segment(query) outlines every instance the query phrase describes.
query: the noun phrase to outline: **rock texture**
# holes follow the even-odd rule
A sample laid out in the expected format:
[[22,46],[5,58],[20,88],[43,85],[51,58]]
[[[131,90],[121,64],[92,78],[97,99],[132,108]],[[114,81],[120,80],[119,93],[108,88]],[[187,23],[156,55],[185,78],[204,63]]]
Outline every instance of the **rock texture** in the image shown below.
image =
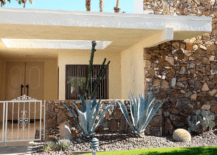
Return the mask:
[[[216,49],[217,41],[216,42],[217,35],[217,5],[215,0],[148,0],[144,0],[144,10],[145,14],[173,15],[190,16],[195,16],[212,17],[212,32],[203,34],[203,35],[183,40],[175,40],[163,43],[154,47],[144,49],[144,61],[149,61],[149,65],[146,65],[145,69],[145,89],[144,94],[151,94],[159,100],[165,102],[162,106],[163,113],[162,132],[163,136],[168,134],[172,135],[175,129],[188,127],[187,118],[190,115],[195,115],[198,109],[210,110],[212,115],[215,115],[215,123],[217,126],[217,112],[216,108],[217,90],[217,47]],[[162,87],[162,81],[164,80],[168,82],[170,87],[166,84]],[[151,70],[151,76],[147,77],[146,76]],[[148,59],[146,59],[146,55],[148,55]]]

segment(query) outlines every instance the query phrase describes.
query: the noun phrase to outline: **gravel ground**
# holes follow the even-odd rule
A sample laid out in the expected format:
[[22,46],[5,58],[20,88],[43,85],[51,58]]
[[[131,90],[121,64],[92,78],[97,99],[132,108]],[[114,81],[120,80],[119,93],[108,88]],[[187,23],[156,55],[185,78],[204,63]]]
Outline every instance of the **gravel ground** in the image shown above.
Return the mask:
[[[192,135],[191,140],[190,142],[177,142],[173,140],[172,136],[156,137],[158,136],[148,136],[148,135],[143,138],[135,138],[130,135],[131,134],[110,133],[96,134],[96,136],[95,137],[99,139],[99,147],[98,151],[109,151],[126,150],[141,149],[146,148],[150,149],[151,148],[158,148],[179,147],[187,147],[208,146],[217,146],[217,128],[214,128],[214,129],[203,133],[198,135]],[[33,148],[34,153],[32,154],[35,155],[58,155],[60,154],[69,155],[75,152],[90,152],[92,151],[91,147],[91,143],[81,137],[74,137],[73,142],[67,150],[63,151],[52,151],[44,152],[43,149],[44,142],[40,143],[37,143],[37,147]]]

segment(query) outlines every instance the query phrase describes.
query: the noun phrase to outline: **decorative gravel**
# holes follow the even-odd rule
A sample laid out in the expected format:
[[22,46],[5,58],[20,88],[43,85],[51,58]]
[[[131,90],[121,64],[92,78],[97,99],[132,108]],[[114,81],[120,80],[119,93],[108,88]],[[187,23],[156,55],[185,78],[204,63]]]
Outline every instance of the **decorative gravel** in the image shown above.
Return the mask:
[[[128,150],[141,149],[148,148],[146,149],[155,148],[160,148],[181,147],[194,147],[213,146],[217,146],[217,128],[212,130],[211,130],[198,135],[192,135],[191,140],[190,142],[177,142],[173,140],[172,136],[157,137],[158,136],[148,136],[148,135],[143,138],[135,138],[131,136],[133,135],[128,134],[114,133],[110,133],[96,134],[96,136],[95,137],[99,139],[99,147],[98,151],[109,151]],[[65,154],[69,155],[76,152],[92,152],[91,145],[91,143],[81,137],[74,137],[73,141],[69,148],[67,150],[63,151],[52,151],[44,152],[43,149],[44,142],[40,143],[37,143],[36,147],[32,150],[36,152],[32,155],[54,155]]]

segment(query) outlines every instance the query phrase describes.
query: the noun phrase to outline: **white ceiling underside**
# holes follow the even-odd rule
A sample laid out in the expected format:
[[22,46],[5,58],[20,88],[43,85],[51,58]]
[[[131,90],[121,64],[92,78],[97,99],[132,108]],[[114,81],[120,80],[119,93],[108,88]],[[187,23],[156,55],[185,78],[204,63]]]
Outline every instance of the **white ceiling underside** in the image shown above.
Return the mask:
[[[8,48],[30,48],[47,49],[92,49],[92,41],[80,40],[52,40],[34,39],[6,39],[4,38],[0,40],[4,41],[3,42],[7,47]],[[108,45],[112,43],[112,41],[96,41],[97,45],[96,44],[96,49],[105,49]]]

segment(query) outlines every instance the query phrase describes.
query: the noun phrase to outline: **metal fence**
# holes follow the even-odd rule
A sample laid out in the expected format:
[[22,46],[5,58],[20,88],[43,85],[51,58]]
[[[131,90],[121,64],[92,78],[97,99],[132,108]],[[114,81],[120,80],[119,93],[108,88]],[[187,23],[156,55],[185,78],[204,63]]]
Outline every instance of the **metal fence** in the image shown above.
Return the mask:
[[[2,111],[2,115],[0,117],[2,121],[0,123],[2,127],[2,130],[0,142],[9,142],[30,141],[40,141],[43,134],[43,140],[45,140],[45,100],[43,106],[42,104],[42,100],[33,99],[33,98],[24,95],[16,99],[9,101],[0,101],[0,110]],[[42,133],[42,117],[43,117],[44,124],[43,129],[44,127],[44,133]],[[37,128],[39,131],[39,135],[36,139],[36,132]],[[44,115],[42,116],[42,107],[44,107]]]

